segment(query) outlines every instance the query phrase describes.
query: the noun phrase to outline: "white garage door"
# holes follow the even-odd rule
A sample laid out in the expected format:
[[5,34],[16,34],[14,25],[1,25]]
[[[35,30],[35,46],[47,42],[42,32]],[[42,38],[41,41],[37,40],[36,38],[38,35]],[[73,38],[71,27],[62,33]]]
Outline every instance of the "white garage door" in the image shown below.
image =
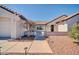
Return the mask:
[[68,31],[67,24],[61,24],[63,25],[58,25],[58,32],[67,32]]
[[10,37],[11,35],[10,25],[11,25],[9,21],[6,21],[2,19],[0,19],[0,37]]

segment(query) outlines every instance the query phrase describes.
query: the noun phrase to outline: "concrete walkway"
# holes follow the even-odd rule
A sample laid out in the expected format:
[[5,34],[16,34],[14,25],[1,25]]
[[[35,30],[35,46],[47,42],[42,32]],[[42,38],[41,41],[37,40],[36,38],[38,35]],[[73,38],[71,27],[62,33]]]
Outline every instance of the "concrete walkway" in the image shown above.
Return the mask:
[[49,46],[46,40],[34,40],[34,41],[29,51],[29,53],[30,53],[33,54],[31,53],[36,54],[52,54],[52,51]]

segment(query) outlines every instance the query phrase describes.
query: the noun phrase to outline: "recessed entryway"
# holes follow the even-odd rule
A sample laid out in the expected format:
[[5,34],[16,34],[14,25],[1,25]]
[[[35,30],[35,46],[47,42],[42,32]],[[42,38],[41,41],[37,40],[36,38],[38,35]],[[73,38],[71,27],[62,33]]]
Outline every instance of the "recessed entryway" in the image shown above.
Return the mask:
[[54,25],[51,25],[51,32],[55,31],[54,30]]

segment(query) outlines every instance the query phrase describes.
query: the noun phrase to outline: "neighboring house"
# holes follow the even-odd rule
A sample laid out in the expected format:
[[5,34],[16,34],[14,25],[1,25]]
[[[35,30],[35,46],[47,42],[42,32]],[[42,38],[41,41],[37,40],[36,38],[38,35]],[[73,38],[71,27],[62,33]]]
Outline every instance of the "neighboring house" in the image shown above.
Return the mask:
[[29,25],[30,25],[27,19],[22,15],[18,14],[18,13],[13,11],[9,9],[4,6],[0,5],[0,37],[6,37],[15,39],[16,38],[21,38],[19,37],[24,36],[24,32],[29,30]]
[[74,24],[77,24],[79,21],[79,13],[77,13],[73,15],[65,18],[65,19],[62,20],[57,22],[58,26],[58,32],[69,32]]
[[34,24],[35,27],[35,30],[43,30],[49,32],[66,32],[70,31],[72,26],[78,22],[79,22],[79,13],[77,13],[71,16],[63,15],[49,22],[35,22],[35,26]]
[[64,15],[60,16],[47,23],[46,24],[46,30],[49,32],[58,32],[59,31],[58,28],[57,24],[58,26],[57,22],[62,20],[67,17],[67,15]]
[[34,24],[35,27],[35,30],[41,30],[49,32],[58,32],[57,23],[55,22],[60,21],[67,17],[66,15],[61,15],[63,16],[57,17],[57,18],[53,20],[48,22],[44,22],[43,20],[43,22],[41,21],[35,22],[35,26]]

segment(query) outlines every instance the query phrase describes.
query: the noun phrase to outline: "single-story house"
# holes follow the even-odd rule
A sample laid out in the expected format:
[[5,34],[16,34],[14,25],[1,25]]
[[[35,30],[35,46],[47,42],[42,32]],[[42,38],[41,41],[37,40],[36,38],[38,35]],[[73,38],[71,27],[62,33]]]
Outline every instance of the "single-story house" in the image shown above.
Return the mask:
[[24,35],[24,32],[29,30],[30,28],[30,24],[28,20],[22,15],[17,13],[18,12],[15,12],[10,9],[9,9],[6,7],[2,5],[0,5],[0,37],[4,37],[13,38],[11,39],[19,38]]
[[55,19],[51,20],[53,21],[45,22],[35,22],[35,26],[34,24],[35,27],[35,30],[43,30],[49,32],[66,32],[70,31],[72,26],[76,23],[79,22],[79,13],[77,13],[75,14],[70,16],[64,15],[60,16]]
[[58,31],[59,32],[69,32],[74,24],[77,24],[79,21],[79,13],[75,13],[77,14],[74,14],[63,19],[63,20],[56,22],[57,23]]
[[61,16],[60,16],[56,18],[51,21],[50,20],[47,24],[46,22],[46,30],[49,32],[58,32],[58,25],[57,27],[58,24],[56,22],[60,21],[67,17],[67,15],[63,15]]
[[55,19],[48,22],[44,21],[36,21],[34,25],[34,29],[37,30],[41,30],[49,32],[57,32],[57,28],[56,24],[57,26],[56,22],[61,20],[65,18],[66,17],[68,16],[64,15],[61,15],[63,16],[58,17]]
[[25,32],[28,32],[27,35],[33,34],[33,32],[31,31],[36,30],[41,30],[49,32],[67,32],[71,30],[71,28],[74,24],[79,22],[79,13],[77,13],[73,15],[69,16],[65,15],[60,16],[48,22],[40,21],[35,21],[37,22],[33,21],[27,19],[22,15],[18,13],[13,11],[10,9],[9,9],[6,7],[2,5],[0,5],[0,37],[8,37],[13,39],[18,38],[20,38],[25,35]]

